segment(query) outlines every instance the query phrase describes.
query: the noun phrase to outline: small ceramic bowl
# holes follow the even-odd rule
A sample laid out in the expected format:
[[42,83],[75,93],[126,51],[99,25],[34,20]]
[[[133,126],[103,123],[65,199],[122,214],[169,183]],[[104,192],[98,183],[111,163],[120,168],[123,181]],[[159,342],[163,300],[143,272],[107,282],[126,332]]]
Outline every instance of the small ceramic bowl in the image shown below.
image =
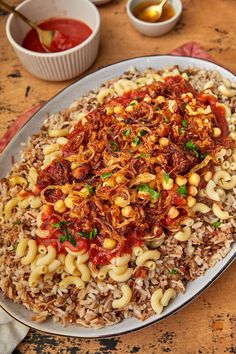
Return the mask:
[[26,0],[16,7],[21,12],[35,22],[41,22],[52,17],[69,17],[85,22],[92,30],[92,34],[82,43],[72,48],[65,51],[55,53],[40,53],[31,51],[24,48],[21,45],[26,34],[30,30],[29,26],[16,16],[11,14],[7,20],[6,31],[8,39],[15,51],[24,67],[32,74],[41,79],[53,81],[61,81],[73,78],[83,73],[92,65],[96,58],[99,46],[100,30],[100,16],[96,7],[88,0],[81,0],[77,1],[71,0],[42,0],[38,1],[30,0]]
[[89,0],[92,2],[97,6],[104,5],[112,1],[113,0]]
[[175,16],[174,16],[168,20],[161,22],[151,23],[140,20],[133,15],[133,11],[136,5],[140,3],[144,2],[144,0],[129,0],[126,7],[129,18],[132,24],[136,29],[139,32],[147,36],[156,37],[161,36],[165,34],[171,30],[175,25],[179,19],[180,16],[182,12],[182,4],[181,0],[169,0],[169,2],[173,7],[175,10]]

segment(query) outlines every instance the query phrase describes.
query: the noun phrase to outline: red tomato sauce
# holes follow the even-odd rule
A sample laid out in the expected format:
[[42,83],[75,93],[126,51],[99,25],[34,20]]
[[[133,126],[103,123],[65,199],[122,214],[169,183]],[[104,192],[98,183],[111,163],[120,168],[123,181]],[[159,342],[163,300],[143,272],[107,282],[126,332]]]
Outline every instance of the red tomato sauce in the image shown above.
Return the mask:
[[[60,32],[56,35],[53,40],[50,49],[51,52],[60,52],[74,47],[80,44],[86,40],[90,36],[92,32],[91,28],[85,23],[75,19],[69,18],[64,18],[60,17],[58,18],[51,18],[46,20],[39,24],[39,27],[44,30],[55,30]],[[26,35],[23,41],[22,46],[27,49],[35,52],[39,52],[46,53],[46,50],[42,46],[39,40],[38,34],[35,30],[31,29]]]
[[222,133],[221,136],[222,138],[227,137],[229,133],[228,128],[228,126],[226,118],[225,109],[221,106],[216,104],[218,103],[218,102],[216,98],[212,96],[203,94],[201,93],[202,94],[198,94],[197,99],[198,97],[199,101],[205,104],[209,104],[211,107],[212,111],[215,115],[217,119],[217,122]]

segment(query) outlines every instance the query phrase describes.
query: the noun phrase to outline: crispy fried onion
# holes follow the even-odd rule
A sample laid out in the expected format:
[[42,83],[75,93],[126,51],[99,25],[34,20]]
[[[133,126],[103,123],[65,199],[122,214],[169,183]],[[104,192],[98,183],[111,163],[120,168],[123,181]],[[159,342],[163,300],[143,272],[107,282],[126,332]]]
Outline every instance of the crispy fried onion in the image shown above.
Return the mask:
[[79,149],[78,153],[66,157],[66,160],[70,161],[70,162],[75,164],[79,166],[81,164],[86,163],[93,159],[94,155],[95,155],[95,151],[94,147],[88,144],[87,147],[87,148],[84,152],[84,147],[82,144],[79,148]]
[[[46,199],[45,192],[48,190],[60,190],[63,194],[67,194],[69,193],[65,193],[65,186],[59,185],[50,185],[48,186],[41,191],[40,196],[41,200],[43,204],[52,205],[56,204],[54,203],[56,202],[50,202]],[[67,187],[68,189],[70,185],[66,185]]]
[[119,157],[113,157],[109,152],[105,151],[103,153],[103,157],[105,165],[110,166],[119,164],[123,166],[123,165],[127,163],[127,162],[130,158],[127,154],[123,153],[121,153],[120,152]]
[[154,180],[155,180],[156,176],[156,175],[146,172],[143,173],[138,175],[131,181],[130,187],[131,186],[143,184],[149,183],[150,182]]
[[209,155],[207,155],[203,161],[199,164],[198,164],[191,169],[186,175],[187,176],[188,176],[203,168],[208,165],[208,164],[213,158]]
[[122,236],[117,233],[113,226],[108,223],[105,221],[100,217],[99,219],[98,217],[94,219],[94,221],[99,223],[102,230],[107,234],[108,234],[109,238],[115,239],[117,241],[122,244],[124,243],[124,238]]

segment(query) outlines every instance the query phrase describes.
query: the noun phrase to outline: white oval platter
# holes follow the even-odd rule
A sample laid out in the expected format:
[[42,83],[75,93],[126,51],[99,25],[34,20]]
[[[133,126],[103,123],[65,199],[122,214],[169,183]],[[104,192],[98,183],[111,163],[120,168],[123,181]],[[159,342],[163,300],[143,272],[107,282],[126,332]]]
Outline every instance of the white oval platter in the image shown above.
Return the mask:
[[[190,57],[164,55],[162,56],[152,56],[140,57],[122,61],[102,68],[86,76],[72,84],[54,97],[37,112],[32,117],[23,127],[6,148],[0,158],[0,178],[5,176],[10,172],[13,155],[16,162],[19,159],[21,144],[27,141],[28,137],[38,132],[46,117],[67,107],[75,100],[98,87],[106,81],[117,77],[134,65],[138,69],[143,70],[148,67],[158,68],[162,68],[173,65],[178,65],[183,69],[188,67],[195,66],[203,69],[216,70],[223,76],[229,80],[236,81],[235,77],[232,73],[218,65],[211,62]],[[150,325],[158,322],[178,311],[199,295],[204,290],[232,263],[236,256],[236,244],[234,244],[231,250],[223,260],[217,263],[215,267],[207,271],[205,275],[200,277],[192,282],[188,283],[185,294],[180,295],[165,309],[161,315],[154,315],[143,322],[133,318],[127,319],[116,325],[110,326],[100,329],[85,328],[81,326],[69,326],[65,327],[49,319],[42,323],[37,323],[32,320],[33,313],[28,310],[21,304],[16,304],[9,300],[3,298],[1,291],[0,294],[0,305],[6,312],[19,321],[28,326],[47,333],[67,336],[89,338],[100,338],[116,336],[138,330]]]

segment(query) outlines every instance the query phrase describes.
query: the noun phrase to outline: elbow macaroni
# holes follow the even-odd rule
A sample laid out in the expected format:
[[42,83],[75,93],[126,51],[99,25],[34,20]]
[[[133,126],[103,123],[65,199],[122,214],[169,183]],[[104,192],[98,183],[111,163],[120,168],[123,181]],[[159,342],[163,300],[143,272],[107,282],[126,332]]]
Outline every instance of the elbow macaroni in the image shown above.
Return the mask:
[[220,198],[217,192],[215,191],[216,185],[214,181],[210,180],[207,184],[205,190],[206,190],[206,194],[209,199],[216,201],[220,201]]
[[186,226],[187,227],[184,227],[182,231],[177,232],[174,236],[174,238],[178,240],[179,241],[186,241],[190,239],[191,235],[191,231],[190,227]]
[[125,282],[131,277],[133,273],[133,269],[131,268],[127,268],[127,270],[122,274],[116,274],[113,269],[109,270],[109,272],[108,272],[110,277],[117,282]]
[[70,285],[74,285],[79,289],[83,289],[85,286],[84,281],[79,277],[71,275],[72,276],[66,276],[60,281],[59,286],[61,288],[67,289]]
[[48,133],[49,137],[64,137],[68,135],[69,133],[69,129],[67,128],[63,128],[65,129],[57,129],[49,130]]
[[47,254],[44,255],[44,256],[37,260],[36,265],[37,266],[45,265],[49,265],[56,257],[57,253],[56,254],[56,249],[54,247],[49,245],[47,248]]
[[210,210],[210,209],[206,204],[202,203],[196,203],[192,208],[192,209],[195,213],[198,212],[205,214],[209,212]]
[[138,256],[136,260],[136,264],[139,266],[143,266],[144,265],[146,261],[151,260],[158,260],[160,257],[160,252],[156,250],[147,250],[149,251],[145,251],[142,255]]
[[41,280],[41,276],[47,273],[48,271],[48,267],[45,265],[42,265],[35,267],[31,273],[29,277],[29,286],[34,288],[35,287],[38,285]]
[[123,284],[121,287],[122,294],[121,298],[113,300],[112,305],[113,308],[116,309],[123,308],[129,304],[132,297],[132,291],[128,284]]
[[30,239],[27,243],[28,250],[26,254],[22,259],[21,257],[21,263],[24,265],[29,265],[35,258],[37,254],[37,244],[35,240]]
[[4,211],[4,215],[7,217],[11,217],[12,213],[13,213],[13,209],[18,205],[19,199],[16,197],[11,199],[5,204]]
[[163,305],[161,305],[161,300],[163,296],[163,291],[162,289],[158,289],[152,294],[151,299],[151,304],[152,308],[156,314],[160,314],[163,310]]
[[229,218],[230,217],[228,212],[226,211],[224,211],[220,208],[218,204],[214,203],[213,202],[212,210],[216,217],[218,217],[220,219],[224,220]]
[[169,303],[172,298],[173,300],[176,296],[176,291],[174,289],[170,288],[166,290],[163,295],[160,301],[160,304],[165,307],[168,306]]
[[168,306],[169,303],[172,298],[173,300],[176,296],[176,291],[172,288],[167,289],[163,295],[163,290],[160,288],[159,288],[152,294],[151,299],[151,305],[156,314],[160,314],[163,310],[164,307]]

